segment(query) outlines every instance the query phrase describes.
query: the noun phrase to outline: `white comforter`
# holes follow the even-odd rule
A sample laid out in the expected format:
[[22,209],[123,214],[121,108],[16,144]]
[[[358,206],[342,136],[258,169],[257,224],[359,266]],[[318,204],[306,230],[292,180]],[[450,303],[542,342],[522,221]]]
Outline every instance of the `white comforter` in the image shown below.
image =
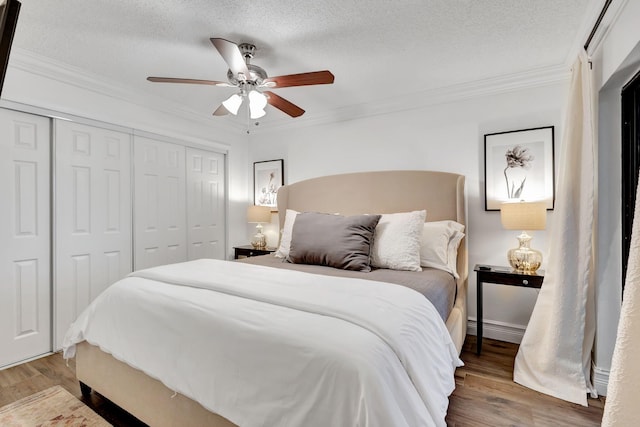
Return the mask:
[[75,344],[85,340],[162,382],[169,388],[190,398],[242,427],[265,426],[345,427],[444,426],[449,394],[454,390],[454,369],[461,364],[447,330],[433,305],[420,294],[408,288],[378,282],[331,277],[227,261],[199,260],[138,271],[108,288],[86,309],[68,331],[63,344],[65,359],[75,355]]

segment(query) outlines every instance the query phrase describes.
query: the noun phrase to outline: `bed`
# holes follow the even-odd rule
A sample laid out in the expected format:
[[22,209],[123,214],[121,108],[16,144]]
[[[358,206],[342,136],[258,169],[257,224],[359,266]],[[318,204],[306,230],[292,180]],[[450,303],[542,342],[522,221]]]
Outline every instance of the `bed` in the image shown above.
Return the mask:
[[[291,286],[283,290],[287,300],[282,316],[289,316],[293,306],[297,317],[280,329],[296,330],[297,338],[288,344],[295,347],[308,345],[300,343],[314,326],[305,322],[310,313],[328,322],[342,321],[338,329],[349,338],[327,335],[328,325],[317,328],[324,340],[336,340],[336,349],[343,348],[350,339],[360,342],[362,332],[350,329],[366,326],[366,338],[359,347],[366,348],[372,342],[370,336],[378,334],[374,341],[383,341],[384,352],[377,347],[371,351],[385,361],[376,368],[384,374],[382,379],[365,374],[366,387],[356,390],[364,396],[352,406],[367,406],[366,392],[375,394],[383,390],[403,390],[408,386],[395,383],[405,381],[418,391],[409,395],[383,393],[381,402],[392,401],[388,413],[360,408],[358,425],[443,425],[442,402],[451,391],[450,385],[440,385],[440,376],[443,384],[450,384],[453,380],[452,376],[451,357],[446,352],[459,354],[466,332],[466,305],[467,277],[466,246],[463,240],[457,252],[456,266],[458,277],[452,281],[456,292],[445,313],[431,305],[420,302],[414,291],[376,281],[370,281],[288,270],[268,265],[274,258],[255,257],[243,263],[207,260],[197,261],[191,264],[167,266],[135,273],[125,283],[139,282],[144,296],[167,287],[167,293],[159,306],[145,307],[115,316],[114,324],[130,325],[134,333],[138,325],[148,323],[164,330],[172,330],[183,319],[168,322],[157,313],[172,311],[171,299],[173,282],[186,280],[188,292],[192,292],[193,311],[198,312],[200,301],[207,299],[212,286],[227,299],[218,308],[223,324],[218,327],[224,332],[230,323],[250,323],[248,330],[257,327],[255,319],[234,318],[234,313],[243,313],[242,304],[270,303],[272,293],[291,282]],[[73,325],[65,345],[65,355],[76,357],[76,372],[84,394],[95,390],[146,423],[153,426],[186,425],[231,426],[237,425],[208,408],[196,391],[198,385],[176,386],[171,378],[160,378],[153,369],[168,349],[162,346],[167,343],[150,341],[145,345],[139,344],[138,356],[139,363],[124,362],[122,351],[111,351],[102,344],[91,339],[83,340],[88,331],[102,329],[116,341],[128,339],[120,335],[121,328],[111,326],[109,321],[90,323],[88,314]],[[281,187],[278,196],[278,210],[283,213],[289,210],[339,213],[345,216],[361,214],[388,214],[426,209],[428,222],[452,220],[465,225],[464,176],[449,173],[425,171],[386,171],[337,175],[312,179]],[[263,422],[251,418],[248,413],[260,413],[266,403],[257,386],[255,400],[239,409],[232,417],[241,425],[301,425],[302,419],[295,416],[321,408],[328,395],[337,400],[331,403],[333,410],[322,414],[331,423],[323,425],[350,425],[344,422],[337,423],[336,413],[350,410],[341,406],[340,402],[347,402],[352,397],[347,393],[351,383],[339,383],[351,373],[340,364],[337,375],[329,382],[334,385],[331,393],[311,387],[309,379],[297,383],[288,378],[286,372],[273,376],[271,386],[264,388],[265,394],[282,392],[289,400],[293,389],[304,395],[318,394],[309,408],[302,410],[295,404],[283,399],[283,406],[294,405],[283,412],[292,414],[290,418],[278,418],[278,422],[270,421],[265,417]],[[170,345],[194,348],[204,346],[202,351],[212,353],[196,355],[192,366],[175,366],[176,381],[191,381],[190,377],[179,374],[186,368],[194,378],[206,374],[203,366],[208,357],[217,364],[220,360],[216,355],[219,347],[233,346],[244,337],[242,333],[230,335],[224,346],[213,346],[209,340],[196,340]],[[260,369],[269,370],[269,350],[245,351],[237,354],[237,359],[256,360],[245,372],[235,373],[235,377],[242,376],[246,385],[262,374]],[[406,313],[398,313],[398,320],[390,310],[382,323],[375,326],[367,326],[373,319],[367,304],[383,304],[397,297],[401,300],[407,299]],[[419,341],[427,329],[437,336],[440,326],[450,344],[443,344],[444,350],[430,350],[428,345],[416,350],[412,340]],[[397,323],[397,331],[403,331],[407,328],[406,317],[412,317],[414,308],[418,312],[433,310],[432,316],[419,321],[420,325],[410,332],[411,340],[403,338],[393,328]],[[342,284],[347,282],[354,284],[351,294],[337,297],[322,295],[308,297],[307,293],[334,287],[342,292]],[[248,388],[226,389],[216,391],[220,400],[241,401]],[[217,289],[217,283],[209,283],[208,275],[212,268],[234,283],[233,288]],[[296,354],[275,355],[274,360],[285,363],[294,371],[297,365],[304,366],[309,361],[299,361]],[[415,405],[440,405],[437,416],[417,414],[408,406]],[[118,307],[127,305],[129,298],[109,295]],[[271,270],[276,278],[256,286],[255,277],[271,276]],[[309,282],[309,286],[298,300],[299,284]],[[265,311],[263,322],[280,315]],[[393,369],[405,369],[411,374],[406,378]],[[135,339],[143,341],[149,338],[148,334],[134,335]],[[88,310],[92,316],[100,309],[93,305]],[[318,307],[317,300],[327,301],[326,307]],[[412,361],[409,356],[417,351],[421,355]],[[280,226],[284,227],[285,215],[280,215]],[[357,358],[357,351],[350,352],[347,357]],[[245,289],[252,293],[251,300],[243,293]],[[251,345],[262,339],[251,337]],[[302,369],[305,376],[313,367]],[[114,285],[114,289],[123,286],[121,281]],[[434,359],[434,363],[425,363],[425,359]],[[388,342],[397,340],[403,341],[392,345]],[[211,390],[200,390],[206,394]],[[248,268],[251,274],[244,274]]]
[[[466,226],[465,179],[463,175],[433,171],[384,171],[378,172],[343,174],[311,179],[283,187],[278,193],[278,210],[283,213],[287,209],[341,213],[347,215],[372,212],[385,213],[403,212],[421,209],[427,209],[427,221],[453,220]],[[457,295],[451,311],[446,320],[446,325],[457,348],[460,352],[466,336],[468,269],[466,241],[462,240],[457,253],[457,270],[459,274],[457,281]],[[280,229],[284,227],[285,215],[279,215]]]

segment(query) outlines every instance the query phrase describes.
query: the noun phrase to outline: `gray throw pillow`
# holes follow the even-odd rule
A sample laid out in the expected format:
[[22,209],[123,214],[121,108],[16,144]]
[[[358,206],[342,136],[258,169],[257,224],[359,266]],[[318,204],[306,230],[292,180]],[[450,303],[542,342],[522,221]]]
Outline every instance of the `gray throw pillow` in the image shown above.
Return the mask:
[[347,216],[309,212],[298,214],[294,223],[288,260],[293,263],[323,265],[341,269],[367,272],[371,271],[370,264],[370,251],[374,232],[381,215],[361,215]]

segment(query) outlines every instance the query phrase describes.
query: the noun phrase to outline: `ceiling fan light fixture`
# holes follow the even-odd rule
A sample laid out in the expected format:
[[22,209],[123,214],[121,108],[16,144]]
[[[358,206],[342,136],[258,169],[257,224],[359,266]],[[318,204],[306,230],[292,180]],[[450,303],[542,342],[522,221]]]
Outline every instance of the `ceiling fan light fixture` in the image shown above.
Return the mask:
[[266,113],[264,110],[267,104],[267,100],[266,96],[262,93],[255,90],[251,90],[248,95],[249,99],[249,103],[250,115],[251,119],[256,119],[264,116]]
[[226,100],[222,102],[224,106],[231,114],[236,115],[237,115],[239,109],[242,103],[242,97],[238,94],[233,94]]
[[257,119],[262,117],[266,115],[266,111],[264,110],[258,110],[250,109],[250,115],[251,119]]
[[255,45],[248,43],[237,44],[231,41],[221,38],[210,38],[210,41],[228,66],[227,77],[227,82],[212,80],[166,77],[147,77],[148,81],[163,83],[175,83],[201,85],[211,85],[221,87],[234,87],[239,89],[239,93],[233,95],[226,100],[213,112],[213,116],[238,115],[239,109],[243,103],[244,98],[249,98],[243,111],[243,117],[246,110],[252,119],[259,118],[266,114],[265,109],[266,103],[293,118],[302,116],[305,111],[300,107],[268,90],[268,88],[284,88],[289,87],[330,84],[334,83],[334,76],[330,71],[326,70],[276,76],[269,77],[264,69],[250,62],[256,51]]

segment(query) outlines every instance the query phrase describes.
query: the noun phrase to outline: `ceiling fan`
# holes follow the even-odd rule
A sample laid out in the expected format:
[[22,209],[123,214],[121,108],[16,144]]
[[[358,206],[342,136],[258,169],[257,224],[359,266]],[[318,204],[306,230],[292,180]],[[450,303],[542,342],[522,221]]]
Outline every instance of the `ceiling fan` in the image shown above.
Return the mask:
[[334,75],[328,70],[269,77],[264,69],[256,65],[250,63],[256,49],[254,45],[247,43],[237,44],[222,38],[210,38],[211,42],[228,65],[227,82],[208,80],[188,79],[164,77],[150,77],[146,79],[152,82],[210,85],[222,87],[239,87],[239,93],[233,94],[214,111],[213,116],[220,116],[230,114],[237,115],[238,111],[244,100],[248,99],[249,112],[251,119],[258,119],[266,114],[264,108],[268,104],[282,111],[292,117],[298,117],[304,114],[305,110],[264,88],[278,88],[309,85],[330,84],[334,83]]

